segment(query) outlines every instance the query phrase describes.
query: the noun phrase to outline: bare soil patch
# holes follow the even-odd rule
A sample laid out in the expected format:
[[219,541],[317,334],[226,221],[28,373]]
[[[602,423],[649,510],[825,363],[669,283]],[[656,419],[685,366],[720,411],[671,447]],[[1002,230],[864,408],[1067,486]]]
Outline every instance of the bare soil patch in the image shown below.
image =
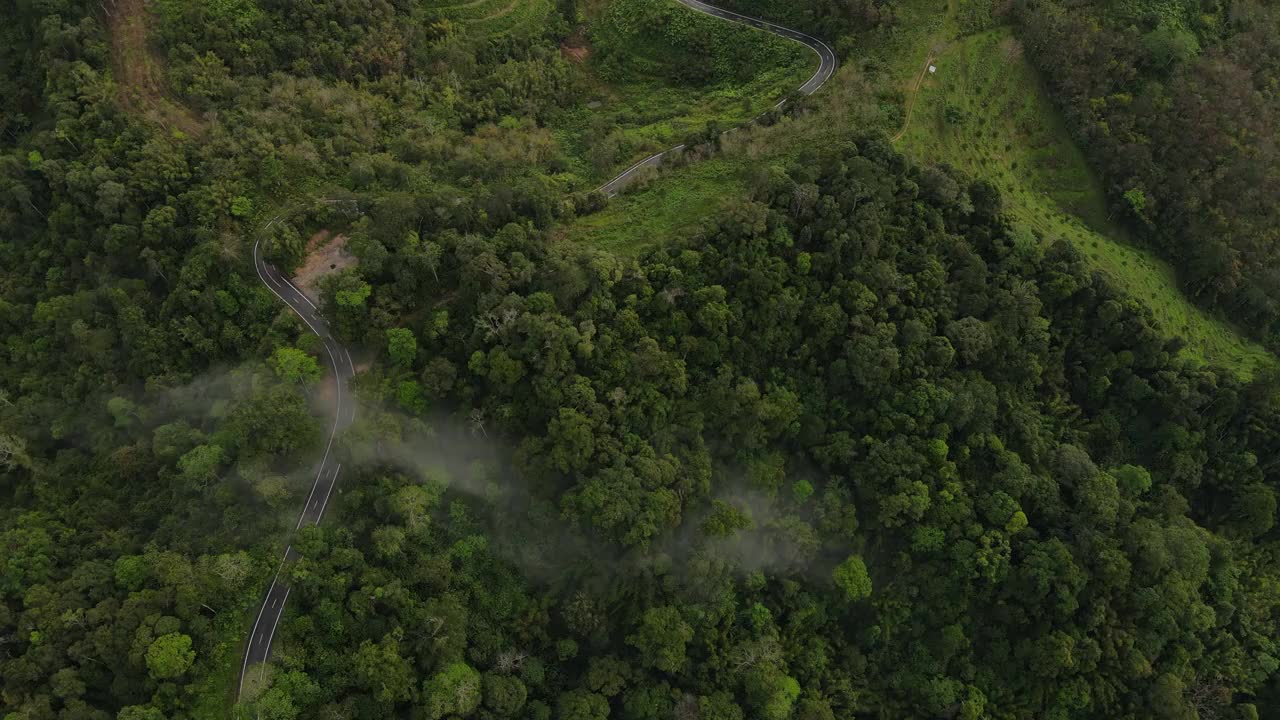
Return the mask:
[[580,63],[585,62],[590,56],[592,51],[583,26],[579,26],[564,42],[559,49],[562,55],[571,62]]
[[314,302],[319,302],[319,282],[324,276],[356,266],[359,260],[346,250],[347,237],[323,229],[308,240],[306,258],[295,274],[293,280],[295,285]]
[[159,59],[147,44],[149,16],[145,0],[109,0],[106,6],[111,37],[114,76],[119,88],[119,102],[126,108],[168,129],[175,129],[192,136],[199,136],[203,130],[203,124],[193,111],[171,100],[166,93],[163,68]]

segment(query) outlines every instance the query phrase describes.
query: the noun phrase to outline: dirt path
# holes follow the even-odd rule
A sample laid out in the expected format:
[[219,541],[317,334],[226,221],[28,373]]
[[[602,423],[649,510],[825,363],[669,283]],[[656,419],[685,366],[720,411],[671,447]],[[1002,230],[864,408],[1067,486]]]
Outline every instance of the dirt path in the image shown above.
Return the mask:
[[167,97],[163,68],[156,56],[147,45],[149,16],[144,0],[105,0],[112,43],[113,73],[119,89],[119,101],[125,107],[168,129],[176,129],[192,136],[199,136],[204,129],[201,121],[193,112]]
[[928,69],[940,53],[936,49],[931,51],[927,56],[921,71],[909,93],[907,108],[902,128],[892,137],[891,142],[896,142],[902,138],[910,126],[914,109],[921,85],[928,74]]

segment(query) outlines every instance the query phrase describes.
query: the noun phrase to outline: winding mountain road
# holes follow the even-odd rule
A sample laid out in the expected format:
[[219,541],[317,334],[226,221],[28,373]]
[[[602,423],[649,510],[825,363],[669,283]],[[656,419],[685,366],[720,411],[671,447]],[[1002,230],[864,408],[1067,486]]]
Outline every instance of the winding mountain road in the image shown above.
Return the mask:
[[[802,44],[818,55],[819,65],[812,77],[798,89],[804,95],[812,95],[833,75],[838,63],[834,51],[823,41],[805,33],[710,5],[700,0],[676,0],[681,4],[696,11],[731,22],[747,25]],[[686,146],[682,144],[653,155],[635,164],[597,189],[611,197],[615,196],[635,177],[635,173],[643,168],[659,166],[668,155],[682,151]],[[773,109],[779,109],[787,103],[785,99],[775,105]]]
[[[274,294],[294,311],[321,341],[335,380],[336,407],[330,433],[310,491],[294,529],[299,530],[305,525],[319,525],[338,479],[341,466],[330,459],[334,437],[355,420],[355,403],[346,396],[346,386],[355,374],[350,354],[333,336],[314,303],[275,268],[264,260],[259,244],[256,240],[253,247],[253,262],[260,280]],[[269,658],[275,632],[283,614],[291,590],[280,578],[286,564],[300,557],[290,544],[281,559],[248,637],[236,697],[243,692],[245,678],[251,666],[264,664]],[[747,25],[801,43],[815,52],[821,61],[813,76],[798,89],[807,96],[816,91],[830,78],[837,66],[836,55],[826,43],[805,33],[715,7],[699,0],[676,0],[689,8],[728,21]],[[660,165],[665,155],[685,149],[683,144],[641,161],[601,187],[601,191],[613,196],[643,167]],[[786,103],[784,99],[773,108],[780,108]],[[264,230],[280,219],[276,217]]]
[[[322,342],[323,350],[332,371],[335,383],[335,407],[333,420],[324,451],[312,485],[294,529],[296,531],[307,525],[318,525],[322,519],[337,481],[342,466],[331,460],[333,442],[338,433],[353,423],[355,418],[355,402],[347,396],[346,387],[355,371],[349,351],[332,335],[314,303],[263,257],[258,240],[253,245],[253,262],[259,278],[268,289],[293,310]],[[264,663],[268,660],[274,635],[288,599],[289,588],[281,579],[280,575],[286,564],[297,559],[298,553],[289,545],[281,559],[246,642],[246,649],[239,680],[237,696],[242,692],[245,678],[250,666]]]

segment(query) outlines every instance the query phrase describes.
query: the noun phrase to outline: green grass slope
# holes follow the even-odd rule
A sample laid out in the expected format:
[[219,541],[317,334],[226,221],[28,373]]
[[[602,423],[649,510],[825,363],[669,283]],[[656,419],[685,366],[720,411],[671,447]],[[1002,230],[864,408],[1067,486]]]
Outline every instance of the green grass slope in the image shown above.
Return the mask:
[[711,124],[724,128],[736,126],[758,115],[806,81],[817,65],[811,52],[797,44],[760,31],[714,19],[669,0],[614,0],[591,8],[583,17],[588,53],[581,67],[590,98],[585,104],[567,109],[549,123],[570,159],[571,171],[594,185],[604,182],[639,159],[677,144]]
[[697,230],[721,208],[727,198],[741,197],[747,189],[739,165],[731,158],[716,158],[703,162],[691,164],[675,174],[668,175],[638,191],[624,194],[616,198],[603,211],[580,218],[567,230],[568,239],[626,256],[636,256],[660,240],[684,236]]
[[[906,0],[897,6],[899,23],[858,38],[865,49],[865,58],[845,58],[844,69],[815,98],[819,113],[778,128],[752,131],[748,142],[736,142],[715,160],[663,172],[663,177],[615,200],[605,211],[578,220],[565,231],[568,239],[632,255],[655,242],[694,231],[729,198],[741,196],[754,168],[773,162],[784,163],[804,147],[818,147],[861,132],[877,122],[891,135],[901,131],[898,147],[919,162],[947,163],[997,183],[1018,229],[1047,243],[1062,237],[1076,245],[1090,262],[1126,293],[1146,306],[1165,335],[1186,340],[1185,358],[1225,367],[1243,376],[1276,363],[1275,357],[1247,339],[1228,323],[1193,305],[1179,290],[1172,268],[1149,252],[1131,243],[1120,228],[1109,221],[1103,193],[1008,27],[995,27],[981,0],[955,0],[947,6],[928,0]],[[918,84],[927,58],[932,58],[939,71]],[[865,76],[852,66],[864,60],[868,69]],[[910,106],[911,122],[903,126]]]
[[552,10],[552,0],[422,0],[422,6],[428,13],[448,20],[460,26],[467,32],[481,35],[496,36],[528,28],[539,28]]
[[1228,324],[1195,306],[1179,291],[1172,268],[1148,252],[1129,243],[1121,230],[1108,221],[1104,197],[1081,152],[1075,147],[1032,68],[1022,59],[1020,46],[1008,28],[996,28],[955,40],[935,53],[936,74],[926,76],[916,96],[912,120],[901,137],[900,148],[923,161],[949,163],[979,177],[989,178],[1003,190],[1010,213],[1020,227],[1047,241],[1063,237],[1077,246],[1095,267],[1151,310],[1160,328],[1169,335],[1187,340],[1186,354],[1201,361],[1212,362],[1249,375],[1259,364],[1275,362],[1263,348],[1248,342]]

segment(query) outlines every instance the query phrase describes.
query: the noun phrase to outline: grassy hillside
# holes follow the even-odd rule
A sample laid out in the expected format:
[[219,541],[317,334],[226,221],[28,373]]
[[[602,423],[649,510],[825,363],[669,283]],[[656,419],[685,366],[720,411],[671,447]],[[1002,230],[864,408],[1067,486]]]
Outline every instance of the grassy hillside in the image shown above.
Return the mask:
[[589,7],[576,43],[589,99],[583,104],[566,110],[550,124],[570,158],[571,170],[595,184],[605,181],[639,159],[677,144],[710,125],[728,128],[740,124],[766,110],[808,78],[815,68],[811,53],[799,45],[766,33],[713,19],[670,0],[619,0]]
[[637,255],[660,239],[682,237],[704,226],[729,197],[742,197],[747,187],[740,167],[734,158],[716,158],[705,162],[695,163],[636,192],[625,193],[614,200],[605,210],[579,219],[568,231],[568,239],[623,255]]
[[1245,374],[1274,359],[1259,346],[1249,342],[1226,323],[1192,304],[1179,290],[1172,268],[1149,252],[1132,244],[1108,218],[1103,192],[1042,89],[1037,76],[1021,56],[1021,48],[1008,28],[995,28],[955,39],[933,52],[936,74],[927,74],[916,95],[911,120],[899,142],[906,152],[926,162],[945,162],[995,182],[1004,193],[1010,211],[1021,227],[1044,241],[1065,238],[1074,243],[1099,270],[1152,311],[1161,330],[1188,342],[1186,354],[1199,360],[1218,363]]
[[[1273,365],[1276,359],[1224,321],[1191,304],[1178,288],[1171,266],[1134,244],[1109,220],[1101,187],[1076,148],[1008,27],[1000,27],[982,2],[967,0],[948,8],[923,0],[908,0],[899,5],[899,22],[858,38],[866,52],[864,58],[845,58],[841,72],[815,99],[820,114],[769,132],[767,142],[754,142],[749,152],[730,148],[707,169],[697,165],[666,172],[663,179],[618,200],[602,213],[581,220],[566,232],[571,239],[633,253],[657,238],[699,227],[706,214],[747,185],[749,176],[763,161],[784,163],[807,147],[820,147],[865,129],[869,123],[866,105],[874,105],[875,121],[897,138],[898,147],[919,161],[947,163],[996,183],[1004,194],[1007,208],[1023,232],[1045,244],[1062,237],[1074,243],[1097,269],[1150,310],[1163,333],[1186,340],[1184,357],[1220,365],[1248,377],[1259,365]],[[927,59],[939,69],[934,75],[925,72]],[[865,78],[856,65],[866,66]]]

